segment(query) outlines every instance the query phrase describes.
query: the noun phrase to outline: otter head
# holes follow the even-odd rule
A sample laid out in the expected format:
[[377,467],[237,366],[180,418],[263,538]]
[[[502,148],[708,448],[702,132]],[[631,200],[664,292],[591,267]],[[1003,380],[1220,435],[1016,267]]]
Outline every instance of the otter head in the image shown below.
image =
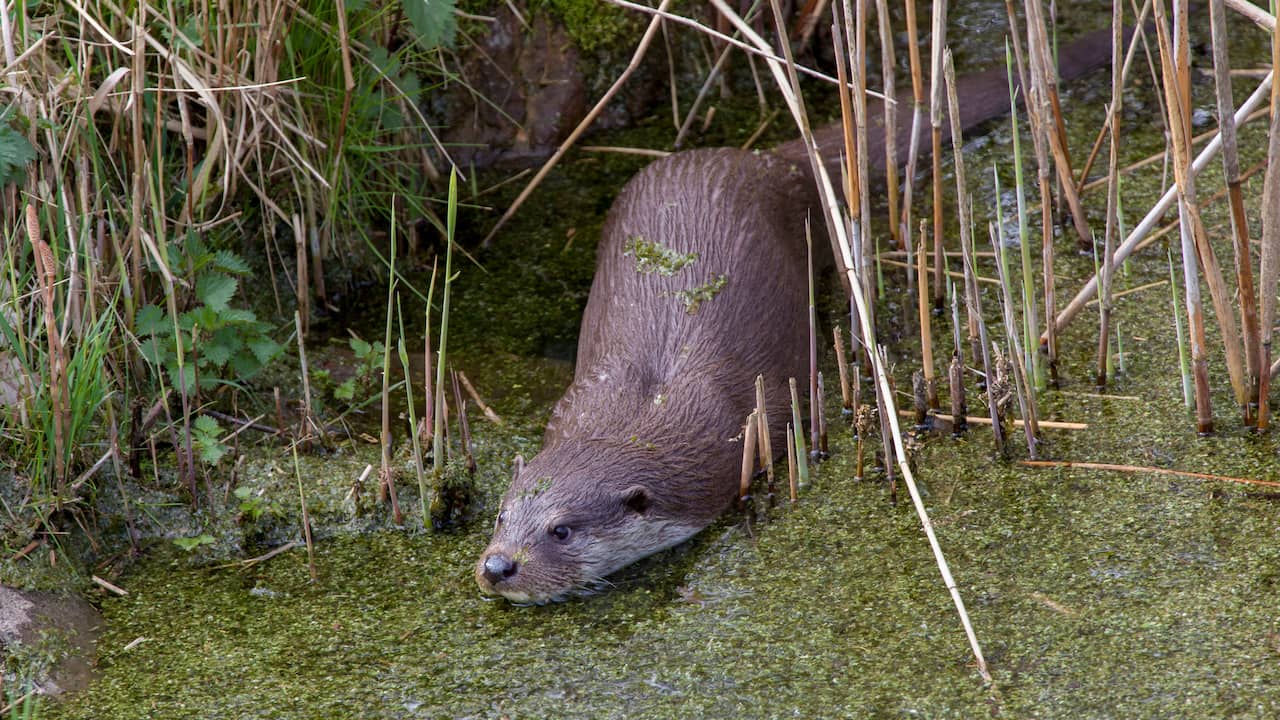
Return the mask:
[[656,492],[659,469],[625,461],[610,462],[589,452],[573,451],[562,446],[544,451],[525,467],[518,457],[514,479],[502,502],[491,542],[476,564],[475,577],[482,591],[521,604],[541,604],[592,592],[605,584],[604,577],[642,558],[676,544],[699,531],[707,521],[684,518]]

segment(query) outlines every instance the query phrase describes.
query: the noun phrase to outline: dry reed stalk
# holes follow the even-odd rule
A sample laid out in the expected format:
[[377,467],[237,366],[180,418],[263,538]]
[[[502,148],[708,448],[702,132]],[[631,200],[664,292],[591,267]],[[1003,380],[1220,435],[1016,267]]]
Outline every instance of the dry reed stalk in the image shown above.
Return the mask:
[[[897,475],[893,459],[895,455],[895,446],[901,442],[901,434],[896,434],[890,423],[890,418],[895,411],[890,400],[895,394],[895,390],[893,378],[888,376],[886,385],[876,384],[877,414],[880,425],[880,430],[882,442],[884,473],[890,487],[891,500],[896,504]],[[888,366],[887,354],[883,346],[877,345],[876,350],[879,356],[879,366]]]
[[[945,303],[945,291],[944,274],[946,261],[943,251],[944,217],[941,161],[942,155],[942,127],[945,98],[945,90],[943,78],[943,52],[946,45],[946,32],[947,0],[939,0],[934,3],[932,17],[930,95],[929,105],[932,136],[933,237],[934,243],[933,310],[941,313]],[[959,134],[959,127],[955,127],[952,134]]]
[[1225,0],[1226,6],[1268,32],[1275,30],[1275,19],[1273,15],[1249,0]]
[[1237,404],[1244,416],[1248,416],[1249,387],[1243,354],[1243,343],[1232,304],[1234,294],[1225,281],[1222,270],[1201,218],[1194,174],[1187,171],[1191,163],[1191,116],[1189,26],[1189,0],[1174,0],[1176,46],[1174,50],[1175,70],[1178,84],[1184,94],[1178,97],[1183,106],[1179,110],[1183,125],[1181,137],[1181,152],[1175,152],[1175,180],[1180,167],[1185,178],[1188,213],[1191,219],[1192,235],[1217,318],[1230,382]]
[[1057,88],[1057,73],[1041,3],[1035,0],[1027,0],[1024,4],[1027,20],[1028,45],[1030,60],[1031,91],[1028,97],[1028,116],[1032,121],[1033,133],[1038,132],[1047,140],[1047,147],[1053,158],[1053,167],[1056,173],[1082,248],[1092,247],[1092,233],[1087,224],[1087,218],[1076,190]]
[[471,475],[476,474],[477,467],[473,452],[465,399],[463,398],[459,381],[459,372],[450,369],[450,375],[454,399],[457,410],[459,426],[459,436],[467,472]]
[[843,412],[848,413],[852,411],[852,400],[848,372],[848,364],[843,344],[841,327],[837,325],[833,328],[834,344],[841,389]]
[[1133,474],[1167,475],[1182,478],[1234,483],[1268,487],[1280,487],[1280,482],[1250,478],[1244,478],[1197,472],[1172,470],[1165,468],[1106,463],[1071,461],[1025,460],[1019,464],[1030,467],[1078,469],[1112,471]]
[[[905,262],[886,258],[881,254],[879,262],[883,264],[894,267],[911,268],[916,268],[926,277],[934,268],[926,263],[921,268],[919,263],[909,261]],[[994,286],[999,284],[999,279],[979,275],[976,279],[980,283]],[[958,270],[948,270],[943,275],[950,280],[963,279],[963,272]],[[947,252],[949,256],[953,255],[958,257],[962,254],[958,252],[953,253]],[[982,257],[987,253],[976,253],[975,257]]]
[[742,469],[742,473],[737,481],[737,501],[745,503],[751,495],[751,475],[755,474],[755,434],[760,422],[760,415],[754,410],[746,417],[746,424],[742,431]]
[[[897,108],[895,102],[883,102],[885,166],[885,183],[891,239],[895,247],[906,250],[909,240],[895,219],[899,216],[899,187],[897,137]],[[896,62],[891,21],[887,0],[876,0],[876,6],[881,52],[881,63],[884,88],[883,93],[886,98],[897,98],[896,79]]]
[[392,464],[392,453],[393,445],[391,427],[390,380],[393,316],[397,278],[395,269],[396,251],[395,236],[392,235],[388,267],[388,292],[387,296],[384,337],[384,352],[382,368],[380,458],[378,501],[383,502],[389,499],[391,504],[395,524],[402,524],[403,515],[399,507],[395,484],[395,470]]
[[964,367],[958,355],[953,355],[948,370],[951,403],[950,406],[951,412],[952,436],[957,437],[962,435],[968,430],[967,417],[967,410],[963,378],[964,374]]
[[817,398],[818,411],[817,416],[819,426],[817,452],[819,459],[824,459],[829,458],[827,426],[825,408],[825,385],[823,372],[819,372],[817,378],[818,389]]
[[[978,336],[979,359],[983,368],[983,374],[986,379],[986,392],[990,417],[994,419],[993,428],[993,439],[997,456],[1004,455],[1005,440],[1002,422],[1002,412],[993,389],[994,369],[990,351],[991,344],[988,339],[986,326],[982,320],[981,301],[976,282],[973,278],[973,263],[971,239],[967,230],[961,234],[962,248],[965,252],[962,260],[965,273],[965,301],[970,313],[970,332]],[[959,356],[960,352],[958,348],[955,355]]]
[[[1280,278],[1280,85],[1273,82],[1270,97],[1270,114],[1271,120],[1268,149],[1268,165],[1264,181],[1262,215],[1260,277],[1259,296],[1261,300],[1260,316],[1262,367],[1271,368],[1260,377],[1258,429],[1268,429],[1270,421],[1270,406],[1269,393],[1270,379],[1276,372],[1271,365],[1277,282]],[[1280,35],[1272,24],[1272,67],[1280,67]]]
[[[1196,395],[1197,431],[1203,434],[1213,431],[1208,382],[1208,358],[1196,266],[1201,265],[1214,302],[1227,354],[1228,370],[1232,369],[1232,343],[1239,343],[1239,336],[1231,337],[1228,330],[1234,330],[1234,315],[1228,307],[1225,317],[1218,300],[1224,293],[1220,274],[1215,278],[1216,261],[1207,243],[1195,199],[1194,175],[1190,171],[1190,138],[1189,83],[1187,64],[1187,29],[1185,24],[1174,30],[1178,33],[1171,40],[1162,2],[1154,4],[1169,133],[1174,156],[1173,167],[1177,186],[1187,304]],[[1242,396],[1242,389],[1231,372],[1238,401]],[[1185,22],[1185,14],[1178,14],[1179,21]],[[1237,362],[1240,348],[1235,347]]]
[[[860,264],[862,283],[868,305],[873,305],[873,299],[878,290],[876,276],[873,271],[875,244],[872,238],[870,226],[870,181],[868,169],[868,152],[867,137],[866,30],[867,0],[856,0],[856,10],[851,7],[850,0],[843,0],[845,20],[854,19],[854,33],[845,33],[849,63],[851,86],[850,90],[856,131],[854,137],[856,144],[852,147],[846,146],[846,153],[857,159],[851,167],[857,176],[857,193],[850,198],[850,206],[856,204],[858,211],[851,214],[850,223],[854,231],[855,245],[861,252],[855,257]],[[875,315],[869,318],[874,330]],[[886,107],[893,105],[892,101],[886,101]]]
[[1027,30],[1030,61],[1023,89],[1037,167],[1037,178],[1041,212],[1041,241],[1044,309],[1046,321],[1045,339],[1042,345],[1052,384],[1057,386],[1057,359],[1058,353],[1057,330],[1053,322],[1054,310],[1056,306],[1055,239],[1052,217],[1050,181],[1051,172],[1049,159],[1047,117],[1052,111],[1044,86],[1045,68],[1049,63],[1043,35],[1037,32],[1041,21],[1038,12],[1028,16]]
[[920,239],[916,256],[918,262],[916,271],[918,279],[917,288],[917,301],[921,346],[921,362],[930,408],[938,408],[932,341],[931,314],[926,296],[927,285],[924,262],[926,242],[926,223],[921,219],[920,226]]
[[37,209],[29,202],[26,206],[26,232],[32,248],[46,334],[46,351],[49,367],[49,405],[53,428],[54,475],[55,483],[55,505],[60,508],[65,493],[67,476],[66,447],[70,418],[69,393],[66,372],[67,358],[56,321],[56,308],[57,264],[51,247],[42,237]]
[[574,144],[601,113],[639,66],[662,22],[665,13],[672,0],[662,0],[636,48],[628,65],[596,104],[557,149],[499,219],[481,243],[481,247],[489,247],[497,233],[517,211]]
[[[424,345],[423,352],[424,370],[423,374],[424,404],[423,419],[418,429],[419,440],[427,440],[433,437],[435,425],[434,416],[436,405],[434,397],[435,388],[433,380],[434,376],[431,325],[431,304],[429,300],[424,307]],[[431,290],[434,291],[434,282],[438,265],[438,258],[433,261],[433,268]],[[434,294],[429,291],[429,296]]]
[[[862,205],[858,200],[861,196],[861,177],[858,172],[857,143],[852,133],[856,125],[853,108],[854,104],[847,66],[848,57],[852,54],[846,51],[847,42],[844,36],[846,23],[840,20],[841,3],[836,3],[831,7],[835,20],[832,25],[834,53],[839,84],[837,91],[840,104],[844,148],[843,189],[846,206],[849,210],[849,223],[856,228],[862,211]],[[853,290],[845,275],[844,260],[840,253],[833,250],[837,272],[846,295]],[[858,330],[855,322],[851,327],[851,334],[856,342]],[[861,256],[856,250],[856,238],[854,258]]]
[[788,463],[789,497],[790,501],[793,505],[798,500],[797,489],[797,455],[794,437],[795,437],[793,429],[790,423],[786,423],[786,430],[787,462]]
[[[920,56],[916,7],[915,0],[904,0],[907,32],[909,63],[912,85],[913,114],[911,132],[908,147],[908,155],[903,176],[905,180],[901,210],[900,233],[903,242],[910,248],[910,233],[916,168],[918,160],[920,136],[924,126],[924,87],[922,75],[922,64]],[[920,284],[921,292],[925,286]]]
[[[1043,429],[1068,430],[1088,430],[1090,426],[1086,423],[1040,420],[1039,427]],[[988,417],[968,415],[966,419],[974,424],[981,425],[993,425],[992,420]],[[935,412],[935,418],[948,422],[954,422],[955,416]],[[1023,427],[1025,421],[1015,418],[1009,422],[1015,427]],[[911,411],[907,410],[900,410],[898,415],[909,418]]]
[[299,433],[298,442],[309,443],[312,436],[313,429],[322,433],[322,425],[315,420],[313,408],[314,408],[309,379],[309,365],[305,347],[303,323],[300,312],[295,309],[295,329],[301,378],[303,386],[303,402],[301,416],[299,420]]
[[298,458],[297,443],[290,444],[292,454],[295,477],[299,494],[301,510],[301,520],[304,538],[307,550],[309,574],[312,582],[318,579],[317,567],[315,562],[314,547],[311,530],[309,512],[305,497]]
[[[988,380],[992,378],[988,336],[982,317],[979,293],[976,278],[976,265],[973,255],[974,249],[971,231],[971,206],[968,193],[962,144],[963,140],[962,133],[957,130],[952,133],[954,175],[956,179],[957,203],[960,209],[960,237],[964,266],[966,290],[966,306],[969,317],[969,336],[976,362],[980,357]],[[951,53],[948,48],[944,55],[943,70],[949,111],[953,128],[959,128],[959,104],[956,96],[954,69]],[[990,382],[988,382],[988,396],[990,400],[992,417],[999,417]],[[1000,431],[995,432],[997,452],[1003,452],[1003,435]]]
[[819,372],[817,365],[817,349],[818,343],[817,330],[812,239],[809,221],[806,217],[805,225],[807,260],[808,300],[809,358],[809,382],[810,440],[811,456],[816,460],[819,452],[820,406]]
[[1225,180],[1230,204],[1232,236],[1245,359],[1248,381],[1243,406],[1246,424],[1255,424],[1254,410],[1259,402],[1258,392],[1263,370],[1260,348],[1260,334],[1250,252],[1248,220],[1245,213],[1238,159],[1228,52],[1225,24],[1226,20],[1223,0],[1210,0],[1210,17],[1215,85]]
[[771,441],[771,435],[769,429],[764,387],[764,379],[762,375],[757,375],[755,380],[756,406],[755,410],[759,427],[758,432],[760,461],[766,474],[768,491],[771,496],[775,485],[775,476],[773,464],[774,458]]
[[[485,402],[464,372],[460,370],[457,372],[459,379],[467,393],[483,414],[487,420],[496,425],[501,426],[505,424],[502,418]],[[430,365],[428,364],[427,376],[430,377]],[[430,352],[428,344],[427,352]]]
[[[1112,262],[1118,265],[1124,262],[1155,229],[1164,215],[1178,199],[1178,189],[1176,184],[1168,188],[1113,253]],[[1041,343],[1045,342],[1049,332],[1054,329],[1061,329],[1071,322],[1095,295],[1097,291],[1097,279],[1095,275],[1089,279],[1066,306],[1061,309],[1041,337]],[[1238,126],[1253,115],[1265,98],[1269,97],[1273,86],[1274,72],[1269,72],[1249,97],[1235,112],[1234,119]],[[1214,159],[1221,148],[1221,136],[1217,136],[1197,155],[1190,168],[1191,174],[1199,174]],[[1265,297],[1264,287],[1259,286],[1259,297]],[[1260,326],[1266,328],[1265,321],[1260,321]]]
[[1120,55],[1122,39],[1123,9],[1122,0],[1112,0],[1112,69],[1111,102],[1107,109],[1107,120],[1109,128],[1108,185],[1103,256],[1098,264],[1099,294],[1099,330],[1095,384],[1100,389],[1106,386],[1108,372],[1111,316],[1113,305],[1111,282],[1113,265],[1112,258],[1119,221],[1119,175],[1120,115],[1116,109],[1121,101],[1122,83]]

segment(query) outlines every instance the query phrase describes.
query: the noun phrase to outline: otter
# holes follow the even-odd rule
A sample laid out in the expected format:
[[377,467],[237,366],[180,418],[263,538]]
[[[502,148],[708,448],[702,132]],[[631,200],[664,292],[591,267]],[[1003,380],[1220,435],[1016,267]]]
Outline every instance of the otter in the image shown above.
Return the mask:
[[[522,604],[540,604],[590,592],[605,584],[605,577],[627,565],[686,540],[716,519],[737,497],[745,418],[755,405],[754,377],[763,375],[767,407],[781,410],[790,405],[788,379],[806,377],[808,362],[808,268],[805,217],[818,218],[817,195],[801,140],[765,152],[730,149],[701,149],[674,153],[647,166],[623,187],[608,214],[598,249],[597,269],[583,317],[573,382],[552,412],[541,451],[526,465],[520,464],[500,506],[491,542],[477,563],[474,574],[482,592]],[[960,79],[963,129],[1007,112],[1009,104],[1005,71],[999,68]],[[1101,31],[1081,39],[1060,54],[1060,75],[1067,79],[1106,62],[1110,55],[1110,31]],[[871,170],[884,172],[883,127],[868,128]],[[816,133],[826,158],[838,158],[841,130],[832,126]],[[903,162],[912,107],[909,96],[897,103]],[[780,438],[786,412],[772,412],[770,431]]]

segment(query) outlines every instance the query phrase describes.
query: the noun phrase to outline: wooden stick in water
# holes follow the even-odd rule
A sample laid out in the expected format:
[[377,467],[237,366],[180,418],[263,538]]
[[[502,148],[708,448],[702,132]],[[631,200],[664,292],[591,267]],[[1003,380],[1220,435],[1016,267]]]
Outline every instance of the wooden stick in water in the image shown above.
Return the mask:
[[754,473],[757,436],[758,414],[753,410],[747,417],[745,422],[742,463],[741,468],[739,501],[744,504],[750,496],[751,479]]
[[[987,393],[992,417],[999,419],[1000,413],[992,388],[992,368],[987,331],[982,317],[980,299],[976,279],[976,268],[973,256],[974,247],[971,235],[969,197],[965,179],[964,158],[962,150],[962,133],[954,131],[952,138],[957,195],[957,199],[961,214],[960,223],[960,235],[966,286],[966,304],[969,315],[969,331],[971,343],[978,340],[975,355],[981,359],[988,382]],[[947,90],[947,97],[954,127],[958,127],[958,100],[955,95],[954,69],[949,49],[945,54],[943,66]],[[1003,453],[1004,439],[1002,429],[997,421],[994,434],[997,453]]]
[[[910,241],[899,224],[893,221],[899,216],[899,189],[897,135],[897,122],[898,110],[893,102],[883,102],[885,167],[886,171],[885,185],[890,223],[890,237],[897,248],[905,249]],[[881,61],[885,98],[897,98],[895,76],[896,62],[890,15],[887,0],[876,0],[877,15],[881,53]]]
[[963,435],[968,429],[967,416],[967,410],[964,385],[964,367],[958,355],[953,355],[948,371],[951,397],[951,421],[953,438]]
[[[901,209],[900,232],[903,242],[910,246],[910,229],[912,225],[912,213],[914,181],[918,159],[920,138],[924,127],[924,90],[918,33],[918,27],[915,0],[905,0],[909,62],[912,84],[913,114],[907,161],[903,177],[907,180],[903,189],[903,197]],[[918,284],[919,291],[923,294],[925,285]]]
[[[943,251],[943,241],[945,222],[943,214],[943,180],[941,167],[942,149],[942,129],[945,95],[945,88],[943,80],[943,52],[946,46],[946,32],[947,0],[938,0],[933,7],[933,29],[931,37],[931,75],[930,116],[932,131],[934,261],[933,309],[940,312],[945,305],[945,292],[944,273],[946,261]],[[959,136],[958,125],[953,133]]]
[[837,360],[841,391],[843,413],[852,413],[852,400],[848,372],[848,365],[843,344],[841,327],[837,325],[833,328],[834,342],[834,347]]
[[816,396],[816,400],[818,408],[817,417],[819,427],[818,440],[818,452],[820,459],[825,459],[829,457],[828,446],[828,440],[825,407],[825,386],[823,373],[820,370],[817,375],[817,379],[818,391]]
[[932,343],[931,316],[926,297],[927,287],[924,262],[927,233],[925,220],[920,221],[920,239],[916,256],[918,262],[917,271],[918,280],[917,287],[918,312],[922,355],[921,359],[922,371],[926,384],[926,390],[929,407],[936,409],[938,405],[937,398]]
[[[1277,283],[1280,278],[1280,87],[1273,82],[1270,97],[1271,120],[1268,151],[1268,165],[1264,181],[1261,236],[1262,242],[1259,295],[1260,299],[1261,365],[1265,369],[1272,365],[1272,344]],[[1272,372],[1263,372],[1260,381],[1258,420],[1257,427],[1261,430],[1269,428],[1270,416],[1269,389]],[[1280,67],[1280,34],[1272,27],[1272,67]]]
[[756,412],[757,416],[760,459],[766,473],[768,493],[772,497],[775,487],[775,476],[773,464],[774,457],[771,445],[771,437],[769,429],[764,389],[764,380],[762,375],[757,375],[755,384],[756,390]]
[[793,505],[797,500],[797,454],[795,444],[795,435],[791,424],[787,422],[786,429],[786,436],[789,487],[790,501]]
[[1253,279],[1250,253],[1249,228],[1242,195],[1238,158],[1226,32],[1226,18],[1223,0],[1210,0],[1210,18],[1219,127],[1223,147],[1222,156],[1231,212],[1232,237],[1248,384],[1243,408],[1246,426],[1256,424],[1255,410],[1259,401],[1259,389],[1263,368],[1261,357],[1257,302]]

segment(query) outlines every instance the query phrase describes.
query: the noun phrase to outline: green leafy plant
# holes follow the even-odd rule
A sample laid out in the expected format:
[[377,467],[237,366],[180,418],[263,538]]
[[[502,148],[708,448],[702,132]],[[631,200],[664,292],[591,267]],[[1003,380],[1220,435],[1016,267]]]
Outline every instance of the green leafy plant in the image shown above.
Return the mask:
[[281,515],[281,510],[277,503],[248,487],[242,486],[233,491],[235,496],[239,501],[238,509],[243,517],[255,522],[267,515]]
[[209,465],[215,465],[229,452],[229,448],[221,442],[221,438],[223,430],[217,421],[206,415],[202,415],[194,420],[192,427],[192,441],[197,454],[201,461]]
[[[166,371],[175,387],[189,393],[198,386],[203,389],[252,376],[282,352],[282,346],[270,336],[271,326],[258,320],[252,311],[231,306],[239,287],[238,277],[249,275],[249,269],[240,257],[226,250],[212,251],[192,235],[181,250],[171,247],[171,263],[174,268],[184,267],[194,280],[194,292],[175,321],[161,305],[151,304],[140,309],[135,319],[136,332],[140,340],[140,352],[148,362]],[[177,354],[179,344],[185,354],[185,372],[180,372]]]
[[25,180],[25,166],[36,159],[35,151],[25,137],[15,131],[3,122],[4,118],[0,116],[0,187],[10,183],[24,184]]
[[441,46],[452,48],[456,32],[455,0],[404,0],[403,5],[405,15],[410,21],[417,35],[417,40],[424,50],[433,50]]

